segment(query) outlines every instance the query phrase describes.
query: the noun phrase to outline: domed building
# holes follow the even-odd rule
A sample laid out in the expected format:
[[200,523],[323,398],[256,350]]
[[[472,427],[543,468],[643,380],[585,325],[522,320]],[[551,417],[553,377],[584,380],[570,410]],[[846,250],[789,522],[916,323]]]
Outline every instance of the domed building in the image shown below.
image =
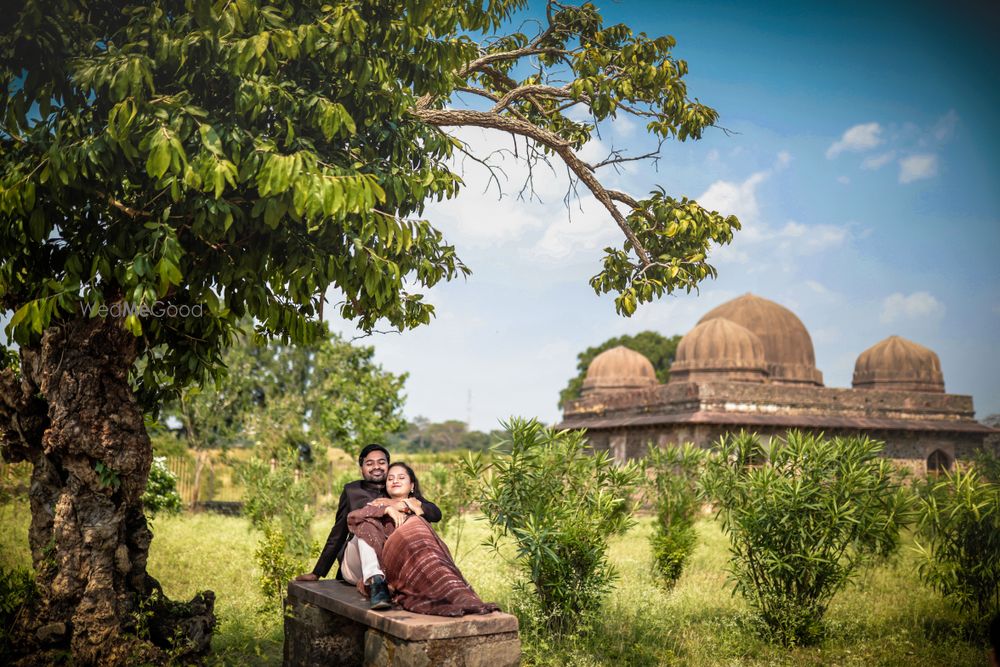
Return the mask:
[[639,353],[620,346],[597,356],[589,366],[581,398],[566,405],[560,428],[586,428],[591,447],[611,450],[619,461],[644,455],[649,444],[663,445],[692,442],[708,448],[727,432],[750,430],[766,438],[784,435],[789,428],[821,432],[828,436],[864,434],[887,443],[883,454],[920,473],[951,469],[956,459],[967,457],[998,431],[975,421],[971,396],[945,394],[940,360],[932,350],[898,336],[891,336],[861,353],[856,362],[852,389],[824,387],[808,330],[795,314],[775,302],[748,293],[711,310],[680,341],[667,384],[658,384],[652,364]]
[[652,363],[643,355],[623,346],[617,346],[601,353],[595,357],[589,366],[582,388],[582,395],[588,395],[597,392],[619,392],[655,386],[658,382]]
[[768,365],[763,344],[760,338],[749,330],[726,319],[718,318],[707,320],[703,321],[684,337],[678,345],[674,362],[670,369],[670,382],[729,381],[762,383],[768,380]]
[[720,318],[724,318],[745,328],[755,334],[762,342],[772,383],[781,384],[823,386],[822,375],[816,367],[814,349],[810,335],[800,319],[789,310],[770,300],[749,293],[714,308],[701,318],[700,323]]
[[893,335],[864,351],[857,359],[853,379],[853,387],[857,389],[873,389],[921,392],[944,393],[944,383],[939,358],[932,350],[901,337]]

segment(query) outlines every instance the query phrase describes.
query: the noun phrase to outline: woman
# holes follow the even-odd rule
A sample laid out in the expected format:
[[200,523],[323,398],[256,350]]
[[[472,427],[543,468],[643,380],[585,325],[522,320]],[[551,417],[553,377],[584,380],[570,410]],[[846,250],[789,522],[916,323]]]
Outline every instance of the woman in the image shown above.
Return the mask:
[[[389,468],[386,480],[387,499],[380,499],[348,515],[348,529],[375,550],[396,604],[411,612],[447,616],[488,613],[500,610],[496,604],[483,602],[460,573],[444,543],[420,515],[420,503],[412,499],[416,495],[421,495],[417,478],[411,467],[404,463],[394,463]],[[365,594],[363,581],[357,587]]]

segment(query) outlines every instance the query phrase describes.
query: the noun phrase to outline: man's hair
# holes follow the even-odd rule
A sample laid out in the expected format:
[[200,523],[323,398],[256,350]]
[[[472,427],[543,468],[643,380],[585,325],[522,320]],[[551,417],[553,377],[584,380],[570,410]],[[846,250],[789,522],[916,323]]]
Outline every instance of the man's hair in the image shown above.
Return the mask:
[[365,458],[373,451],[379,450],[385,454],[387,463],[391,462],[389,451],[383,446],[379,444],[368,444],[361,451],[358,460],[359,467],[363,465]]

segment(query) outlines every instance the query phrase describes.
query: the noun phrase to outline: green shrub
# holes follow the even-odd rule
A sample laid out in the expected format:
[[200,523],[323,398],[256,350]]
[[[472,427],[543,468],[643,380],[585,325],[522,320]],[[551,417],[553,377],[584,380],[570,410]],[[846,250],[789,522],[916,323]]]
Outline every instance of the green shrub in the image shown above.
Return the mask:
[[812,643],[822,635],[822,619],[833,596],[844,587],[862,565],[877,557],[888,556],[899,547],[899,530],[910,516],[911,497],[901,485],[889,461],[879,456],[882,444],[864,437],[830,438],[792,431],[784,440],[774,438],[766,448],[755,434],[728,435],[718,442],[718,451],[708,460],[702,480],[702,491],[717,504],[723,528],[731,540],[730,572],[736,587],[761,620],[769,640],[785,645]]
[[145,492],[142,498],[145,511],[150,515],[161,513],[176,514],[182,510],[182,500],[177,490],[177,478],[169,469],[166,464],[166,457],[154,457],[151,466]]
[[586,625],[607,594],[617,574],[608,560],[609,537],[622,534],[632,525],[630,497],[638,482],[639,470],[633,463],[618,467],[606,452],[592,453],[587,449],[582,431],[554,431],[533,420],[514,419],[503,427],[509,432],[509,440],[496,445],[496,450],[509,449],[509,454],[497,454],[489,465],[472,456],[463,465],[469,480],[483,480],[478,502],[494,534],[488,543],[499,556],[504,538],[512,539],[515,550],[514,562],[525,578],[516,585],[518,595],[539,613],[525,615],[526,624],[542,625],[546,631],[559,634],[571,632]]
[[288,552],[297,557],[307,557],[313,550],[309,529],[312,519],[310,504],[312,499],[308,481],[300,475],[297,480],[294,457],[290,454],[275,462],[273,469],[271,463],[255,456],[239,467],[238,475],[244,487],[243,513],[250,519],[252,526],[260,530],[268,528],[273,532],[279,530],[283,533]]
[[983,479],[994,484],[1000,484],[1000,455],[994,450],[983,447],[977,449],[973,454],[972,461],[972,465]]
[[303,571],[303,559],[291,555],[284,531],[269,520],[262,525],[262,537],[255,552],[255,561],[261,572],[258,581],[259,587],[266,600],[281,606],[288,583],[294,576]]
[[12,568],[0,567],[0,664],[7,664],[12,659],[11,632],[19,614],[37,593],[32,572],[26,568]]
[[[964,613],[976,615],[975,621],[987,621],[991,616],[1000,612],[1000,486],[983,478],[975,468],[948,473],[932,485],[918,501],[917,549],[921,556],[919,571],[922,579],[954,602]],[[919,544],[922,539],[927,546]]]
[[[454,537],[456,557],[460,546],[464,522],[462,518],[473,504],[478,488],[478,479],[472,479],[461,473],[459,465],[437,462],[419,476],[424,497],[437,505],[442,513],[442,520],[434,526],[442,536]],[[474,454],[470,452],[468,456],[475,458],[481,456],[479,452]]]
[[645,498],[654,508],[656,515],[654,531],[650,538],[653,554],[653,566],[667,588],[672,588],[681,575],[697,543],[693,524],[700,506],[697,485],[705,451],[689,443],[679,447],[651,447],[642,465],[647,471]]

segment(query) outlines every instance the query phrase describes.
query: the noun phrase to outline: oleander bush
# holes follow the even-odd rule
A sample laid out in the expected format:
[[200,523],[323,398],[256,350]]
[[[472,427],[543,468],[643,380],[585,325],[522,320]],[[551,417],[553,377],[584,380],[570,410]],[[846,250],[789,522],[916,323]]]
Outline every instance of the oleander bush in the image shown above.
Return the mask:
[[834,596],[846,586],[863,566],[897,551],[900,530],[911,517],[912,498],[888,460],[880,456],[883,444],[861,436],[826,438],[821,435],[790,431],[784,439],[773,438],[765,445],[756,434],[741,433],[721,438],[700,482],[706,497],[716,503],[721,526],[731,541],[729,571],[736,588],[754,611],[768,640],[784,646],[814,643],[823,636],[822,620]]
[[680,577],[697,543],[694,522],[701,504],[697,487],[701,469],[705,456],[704,450],[688,443],[682,446],[650,447],[649,452],[640,464],[647,472],[644,493],[645,501],[654,508],[656,519],[650,540],[653,556],[653,566],[661,582],[668,589],[672,588]]
[[484,465],[481,458],[469,457],[463,466],[468,480],[482,480],[478,503],[493,532],[487,543],[498,556],[504,556],[506,543],[513,542],[514,564],[522,578],[515,585],[517,597],[524,603],[520,616],[527,626],[560,635],[586,628],[602,604],[618,574],[608,558],[609,540],[633,526],[631,496],[638,486],[639,470],[635,464],[617,465],[607,452],[593,452],[588,449],[582,431],[557,431],[532,420],[514,419],[503,425],[510,439],[497,444],[492,462]]
[[972,623],[984,626],[989,619],[1000,612],[1000,485],[985,478],[974,468],[963,469],[959,468],[932,482],[919,499],[916,545],[920,558],[919,572],[923,580],[950,600]]

